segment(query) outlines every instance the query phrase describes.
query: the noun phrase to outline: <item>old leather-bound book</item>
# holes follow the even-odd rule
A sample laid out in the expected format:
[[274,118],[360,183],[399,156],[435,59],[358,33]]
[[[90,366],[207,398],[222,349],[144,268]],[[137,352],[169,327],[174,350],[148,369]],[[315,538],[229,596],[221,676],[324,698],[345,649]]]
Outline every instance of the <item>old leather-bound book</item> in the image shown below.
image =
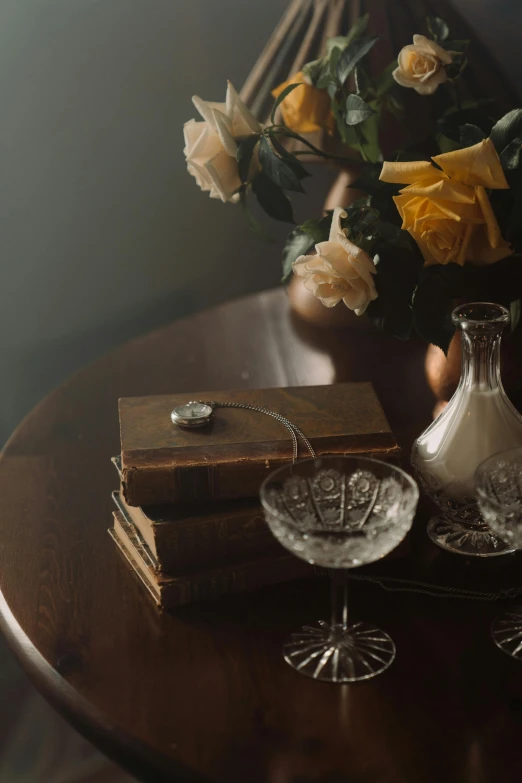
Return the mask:
[[[385,459],[397,458],[399,450],[371,383],[345,383],[332,385],[256,390],[204,392],[119,399],[120,419],[122,488],[127,504],[135,506],[255,497],[263,480],[271,471],[292,460],[292,443],[290,433],[284,425],[266,414],[243,409],[217,408],[209,424],[199,428],[183,428],[171,422],[170,414],[173,408],[194,400],[232,402],[265,407],[286,417],[309,438],[318,456],[329,454],[340,455],[353,453]],[[301,443],[299,457],[310,456]]]
[[130,520],[117,510],[113,515],[115,524],[108,532],[133,570],[157,604],[164,608],[172,608],[203,600],[216,599],[226,595],[242,592],[295,579],[312,577],[316,573],[313,567],[289,554],[280,545],[273,554],[266,554],[252,557],[244,562],[219,568],[180,571],[177,575],[167,575],[159,571],[153,556],[142,538]]
[[[266,553],[281,553],[281,548],[266,524],[258,499],[243,499],[213,503],[182,505],[156,505],[143,508],[128,505],[120,492],[113,492],[113,499],[118,510],[132,522],[153,556],[160,571],[169,574],[192,568],[223,566],[245,561]],[[120,473],[120,457],[115,457],[112,461]]]

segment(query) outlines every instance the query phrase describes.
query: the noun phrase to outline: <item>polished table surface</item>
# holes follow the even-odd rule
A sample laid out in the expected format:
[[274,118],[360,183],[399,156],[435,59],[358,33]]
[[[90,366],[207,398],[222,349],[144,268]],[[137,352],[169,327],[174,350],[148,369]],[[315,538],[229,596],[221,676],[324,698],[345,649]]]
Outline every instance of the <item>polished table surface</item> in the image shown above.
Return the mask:
[[[126,345],[81,372],[43,401],[17,429],[0,459],[0,607],[3,632],[30,677],[56,708],[101,748],[145,781],[201,781],[227,783],[517,783],[522,779],[522,666],[497,650],[489,637],[489,625],[500,606],[485,602],[443,599],[412,593],[388,593],[374,584],[355,582],[352,591],[353,614],[375,622],[393,635],[398,658],[387,672],[366,684],[337,686],[309,680],[295,673],[281,658],[281,644],[290,629],[327,615],[328,586],[320,577],[165,613],[155,607],[106,534],[112,511],[110,493],[117,481],[109,458],[119,451],[117,401],[120,396],[230,388],[319,384],[351,380],[372,380],[400,443],[407,452],[415,435],[429,423],[433,402],[423,376],[424,346],[402,342],[370,330],[338,331],[313,329],[292,318],[283,290],[248,297],[195,316]],[[491,584],[511,569],[516,577],[516,557],[501,558],[503,564],[477,564],[436,550],[425,536],[425,512],[420,511],[406,551],[379,566],[388,573],[462,585]]]

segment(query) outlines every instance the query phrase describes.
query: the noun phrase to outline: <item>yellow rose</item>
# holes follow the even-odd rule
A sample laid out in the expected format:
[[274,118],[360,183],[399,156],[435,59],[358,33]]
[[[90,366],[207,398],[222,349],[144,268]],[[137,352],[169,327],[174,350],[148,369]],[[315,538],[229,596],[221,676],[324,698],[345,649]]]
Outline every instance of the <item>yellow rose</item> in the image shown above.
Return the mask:
[[452,63],[452,56],[438,44],[422,35],[414,35],[413,44],[403,47],[398,56],[398,68],[393,71],[393,77],[401,86],[413,88],[420,94],[425,95],[433,94],[439,85],[448,79],[444,66]]
[[433,158],[440,170],[427,161],[401,162],[384,162],[380,177],[383,182],[407,184],[394,199],[403,222],[402,227],[410,233],[421,249],[426,265],[454,262],[462,266],[466,261],[479,265],[491,264],[513,253],[511,246],[502,238],[497,220],[491,206],[486,189],[509,189],[496,151],[491,140],[487,139],[470,147],[439,155]]
[[290,92],[280,105],[283,121],[290,130],[300,134],[306,134],[316,132],[325,129],[331,136],[335,128],[335,119],[332,113],[330,98],[326,91],[317,89],[308,83],[303,73],[299,71],[287,81],[281,84],[271,92],[276,99],[284,89],[291,84],[297,83],[303,85]]
[[302,255],[293,262],[293,272],[303,279],[304,286],[327,307],[333,307],[343,300],[344,304],[358,315],[362,315],[372,300],[378,297],[372,276],[376,274],[375,264],[368,254],[348,239],[341,225],[341,218],[347,218],[347,213],[340,207],[336,207],[334,211],[328,240],[315,245],[316,254]]

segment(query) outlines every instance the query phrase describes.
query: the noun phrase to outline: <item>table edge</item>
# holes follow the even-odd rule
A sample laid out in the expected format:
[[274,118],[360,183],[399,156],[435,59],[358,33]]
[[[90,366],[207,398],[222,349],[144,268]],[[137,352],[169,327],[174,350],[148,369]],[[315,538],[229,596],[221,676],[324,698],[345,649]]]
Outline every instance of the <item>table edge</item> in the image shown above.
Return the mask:
[[168,756],[160,756],[158,752],[145,746],[139,739],[112,726],[105,716],[80,695],[71,684],[50,665],[30,640],[14,616],[2,592],[0,590],[0,631],[23,671],[45,700],[81,734],[105,755],[136,778],[150,783],[152,774],[155,783],[172,783],[173,778],[179,783],[211,783],[210,779],[195,772]]

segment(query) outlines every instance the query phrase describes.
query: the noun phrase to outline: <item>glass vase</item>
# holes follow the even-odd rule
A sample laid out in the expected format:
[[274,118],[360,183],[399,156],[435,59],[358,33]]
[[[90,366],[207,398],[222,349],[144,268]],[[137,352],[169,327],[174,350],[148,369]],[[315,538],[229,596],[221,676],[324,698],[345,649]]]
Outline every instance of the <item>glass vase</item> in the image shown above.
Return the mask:
[[491,531],[482,517],[475,498],[474,473],[479,464],[495,453],[522,445],[522,419],[505,394],[500,377],[500,345],[502,332],[510,320],[509,311],[500,305],[487,303],[469,303],[456,308],[452,315],[453,324],[460,330],[462,341],[462,370],[458,388],[443,412],[415,442],[412,454],[412,465],[425,492],[436,502],[442,512],[428,523],[428,535],[434,543],[446,550],[467,556],[490,557],[514,551],[510,544],[504,542]]

